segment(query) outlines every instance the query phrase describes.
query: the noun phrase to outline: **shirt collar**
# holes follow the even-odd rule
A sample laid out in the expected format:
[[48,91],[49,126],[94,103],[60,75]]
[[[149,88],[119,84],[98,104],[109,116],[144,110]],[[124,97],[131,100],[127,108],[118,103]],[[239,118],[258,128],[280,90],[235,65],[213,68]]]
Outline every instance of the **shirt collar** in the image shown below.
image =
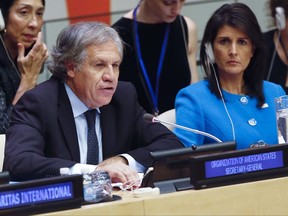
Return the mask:
[[[66,82],[64,83],[67,94],[71,104],[74,117],[75,118],[81,115],[88,110],[89,110],[89,107],[88,107],[78,98],[67,84]],[[100,113],[100,109],[98,108],[95,109]]]

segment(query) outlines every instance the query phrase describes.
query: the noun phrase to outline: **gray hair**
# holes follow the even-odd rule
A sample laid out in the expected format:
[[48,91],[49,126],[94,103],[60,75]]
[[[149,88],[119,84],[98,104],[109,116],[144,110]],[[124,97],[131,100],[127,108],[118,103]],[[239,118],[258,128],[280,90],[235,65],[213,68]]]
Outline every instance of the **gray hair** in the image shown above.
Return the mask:
[[113,41],[117,47],[120,55],[121,59],[123,58],[123,44],[121,39],[116,30],[106,24],[98,22],[79,22],[68,26],[63,29],[58,36],[56,44],[51,51],[52,61],[48,66],[48,68],[54,76],[62,78],[66,77],[67,73],[67,69],[65,63],[72,62],[78,68],[85,59],[87,55],[87,48],[92,45],[98,46],[108,42]]

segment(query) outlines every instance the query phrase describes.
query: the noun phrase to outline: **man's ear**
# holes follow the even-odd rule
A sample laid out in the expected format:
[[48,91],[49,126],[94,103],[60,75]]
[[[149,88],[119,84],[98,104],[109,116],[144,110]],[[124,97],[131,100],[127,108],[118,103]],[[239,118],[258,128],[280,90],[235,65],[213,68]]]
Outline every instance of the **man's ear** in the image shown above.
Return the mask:
[[71,62],[65,62],[65,65],[67,69],[67,76],[70,77],[74,77],[75,73],[75,67],[73,63]]

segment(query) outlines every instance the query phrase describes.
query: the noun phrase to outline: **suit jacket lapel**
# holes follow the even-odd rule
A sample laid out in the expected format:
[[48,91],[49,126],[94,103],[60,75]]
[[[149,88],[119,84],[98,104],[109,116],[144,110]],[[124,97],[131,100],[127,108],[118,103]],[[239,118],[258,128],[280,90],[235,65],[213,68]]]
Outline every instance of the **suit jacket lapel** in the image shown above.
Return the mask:
[[65,85],[60,83],[59,90],[58,113],[58,117],[60,126],[62,129],[63,135],[65,139],[71,154],[72,158],[73,161],[80,162],[80,153],[77,135],[76,127],[72,110],[70,102],[64,86]]

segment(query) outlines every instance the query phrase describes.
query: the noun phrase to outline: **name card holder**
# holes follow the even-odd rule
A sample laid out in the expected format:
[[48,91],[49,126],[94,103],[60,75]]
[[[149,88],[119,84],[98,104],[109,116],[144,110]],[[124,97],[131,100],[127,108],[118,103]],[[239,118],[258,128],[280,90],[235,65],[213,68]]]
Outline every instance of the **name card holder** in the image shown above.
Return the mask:
[[83,200],[83,182],[82,175],[70,175],[68,176],[62,176],[28,181],[3,185],[0,185],[0,215],[24,215],[37,214],[41,213],[81,207]]
[[288,175],[288,144],[277,144],[263,147],[217,153],[198,156],[190,157],[190,182],[194,187],[196,189],[201,189],[232,184],[268,179],[286,176]]

